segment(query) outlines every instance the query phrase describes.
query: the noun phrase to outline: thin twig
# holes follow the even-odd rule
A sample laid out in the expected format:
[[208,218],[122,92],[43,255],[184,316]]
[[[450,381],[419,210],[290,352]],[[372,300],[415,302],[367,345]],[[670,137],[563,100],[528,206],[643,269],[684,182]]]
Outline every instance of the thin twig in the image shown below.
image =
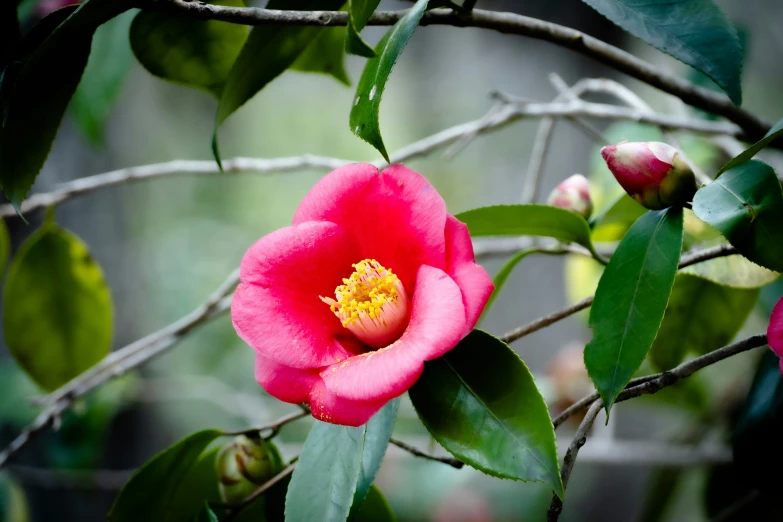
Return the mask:
[[[677,76],[661,71],[656,67],[620,49],[579,31],[553,23],[506,12],[497,12],[475,9],[468,13],[456,13],[448,9],[436,9],[425,13],[419,25],[445,25],[483,28],[545,40],[591,57],[604,64],[675,96],[692,106],[725,117],[743,128],[748,142],[758,140],[770,129],[771,125],[733,104],[725,95],[700,87]],[[332,11],[287,11],[223,6],[182,0],[139,0],[139,7],[168,8],[201,20],[218,20],[245,25],[283,25],[346,26],[349,13]],[[408,10],[387,12],[379,11],[371,15],[367,25],[393,25],[403,17]]]
[[[274,438],[279,432],[281,428],[290,423],[310,415],[310,409],[293,412],[284,416],[275,421],[259,427],[233,432],[226,432],[224,435],[231,436],[257,434],[265,435],[264,438],[269,439]],[[262,432],[270,432],[266,434]]]
[[15,465],[10,466],[8,470],[12,476],[24,484],[36,487],[50,489],[86,490],[119,491],[136,470],[132,469],[119,470],[109,469],[54,469]]
[[390,439],[390,443],[415,456],[434,461],[440,462],[460,470],[464,465],[464,463],[458,459],[451,457],[441,457],[429,454],[418,449],[398,439],[392,437]]
[[[564,492],[568,482],[579,451],[586,442],[587,435],[593,424],[603,404],[599,399],[590,408],[581,423],[565,455],[561,472],[561,476],[563,487]],[[563,502],[558,496],[553,494],[552,500],[547,513],[547,522],[557,522],[563,507]]]
[[[526,325],[519,327],[504,334],[500,339],[507,343],[510,343],[572,315],[590,306],[595,296],[591,296],[563,309],[538,319]],[[679,264],[679,269],[712,259],[737,254],[736,249],[730,245],[720,245],[718,246],[684,255]]]

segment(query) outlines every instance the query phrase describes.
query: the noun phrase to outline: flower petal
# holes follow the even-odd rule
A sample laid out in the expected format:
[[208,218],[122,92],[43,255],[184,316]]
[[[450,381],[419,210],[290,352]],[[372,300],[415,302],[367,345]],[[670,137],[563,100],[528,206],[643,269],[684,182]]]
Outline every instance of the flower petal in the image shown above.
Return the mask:
[[466,316],[466,328],[464,334],[469,333],[475,326],[494,288],[491,278],[483,268],[475,263],[474,253],[472,243],[467,226],[449,214],[447,218],[445,233],[446,239],[446,271],[460,288]]
[[339,320],[318,296],[333,296],[335,287],[352,271],[351,263],[359,259],[355,245],[346,231],[336,224],[323,222],[306,222],[279,230],[264,237],[251,247],[243,258],[240,268],[242,282],[235,292],[231,310],[233,323],[238,335],[260,354],[281,364],[295,368],[312,368],[330,365],[362,351],[357,342],[341,339],[346,333]]
[[315,386],[311,394],[310,405],[313,417],[319,420],[335,424],[354,426],[360,426],[364,424],[389,401],[385,400],[377,401],[355,401],[339,397],[326,388],[323,382],[319,381]]
[[309,221],[330,221],[340,225],[351,234],[360,246],[362,258],[373,258],[396,273],[407,290],[411,291],[418,267],[424,264],[444,268],[444,230],[447,213],[444,201],[423,176],[401,165],[392,165],[379,174],[374,166],[367,164],[354,164],[339,168],[320,180],[302,201],[294,216],[294,224]]
[[309,402],[312,389],[321,381],[317,371],[312,371],[297,369],[285,366],[263,356],[257,354],[255,365],[255,377],[258,382],[269,394],[282,401],[296,404]]
[[774,308],[771,315],[767,334],[769,347],[779,356],[783,358],[783,299],[781,299]]
[[425,265],[420,268],[416,281],[416,288],[413,296],[411,318],[408,327],[399,340],[379,350],[359,355],[325,369],[321,374],[328,389],[337,395],[347,399],[364,401],[389,400],[402,394],[414,384],[423,370],[423,362],[439,357],[453,348],[465,334],[465,312],[459,287],[446,273],[439,269]]

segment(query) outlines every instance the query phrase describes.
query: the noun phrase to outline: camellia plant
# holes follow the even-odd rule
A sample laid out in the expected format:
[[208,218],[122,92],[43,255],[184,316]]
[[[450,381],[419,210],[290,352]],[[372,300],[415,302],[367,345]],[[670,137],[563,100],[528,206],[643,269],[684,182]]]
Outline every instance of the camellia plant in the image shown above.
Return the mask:
[[[671,388],[701,370],[738,354],[766,347],[783,358],[783,299],[773,306],[767,332],[736,339],[760,293],[783,273],[783,188],[772,164],[753,158],[764,149],[783,149],[783,119],[773,125],[740,107],[742,51],[735,29],[712,0],[583,0],[612,22],[704,74],[723,92],[703,88],[586,34],[545,21],[475,8],[476,2],[418,0],[398,11],[378,11],[379,0],[269,0],[263,8],[246,6],[242,0],[86,0],[75,2],[3,2],[0,12],[0,187],[7,201],[0,210],[9,221],[46,208],[47,217],[11,258],[3,285],[3,328],[9,352],[45,394],[39,416],[0,453],[1,469],[84,397],[170,348],[205,323],[229,311],[236,335],[254,351],[255,367],[245,369],[269,395],[294,406],[294,412],[268,424],[237,431],[211,429],[195,432],[154,456],[126,481],[107,516],[110,521],[386,521],[395,519],[375,480],[389,444],[458,469],[466,465],[498,479],[543,483],[552,496],[544,517],[554,522],[568,503],[567,487],[580,450],[602,410],[608,422],[616,403]],[[186,172],[295,170],[308,167],[329,171],[290,212],[292,223],[249,244],[239,267],[201,307],[174,324],[112,352],[112,300],[101,269],[82,240],[56,223],[51,211],[62,202],[110,185]],[[438,133],[390,154],[382,137],[378,110],[392,70],[419,25],[479,27],[546,40],[589,56],[703,111],[680,116],[658,114],[620,83],[606,80],[565,85],[552,105],[497,94],[497,104],[485,118]],[[53,191],[30,194],[69,105],[87,137],[99,141],[103,109],[93,105],[94,92],[115,93],[125,73],[106,75],[99,86],[90,82],[88,61],[108,49],[101,33],[130,12],[133,20],[122,32],[138,62],[154,76],[209,93],[217,101],[211,148],[214,161],[187,166],[153,165],[75,180]],[[254,161],[221,158],[219,129],[228,118],[287,69],[325,73],[350,86],[343,62],[346,53],[367,58],[346,116],[352,132],[382,156],[373,164],[318,157]],[[526,117],[543,117],[522,204],[492,205],[453,214],[423,172],[412,171],[404,163],[448,145],[464,146],[475,136]],[[477,328],[519,263],[538,254],[566,256],[589,264],[593,277],[579,272],[587,293],[564,308],[499,336]],[[542,205],[537,201],[542,164],[555,118],[567,118],[597,140],[596,159],[614,175],[610,190],[593,178],[568,172]],[[732,437],[737,470],[761,459],[783,401],[782,362],[772,370],[761,364]],[[591,341],[560,358],[552,371],[557,407],[509,344],[588,308]],[[406,394],[426,430],[449,456],[435,455],[391,438],[401,399]],[[700,168],[670,131],[721,136],[732,154],[721,168]],[[593,118],[642,121],[665,130],[658,139],[627,141],[607,137],[582,119]],[[493,236],[520,240],[493,279],[477,261],[480,241]],[[316,420],[298,456],[285,460],[274,441],[281,428],[308,415]],[[776,482],[755,478],[752,499],[776,503]],[[360,34],[367,25],[390,26],[376,46],[369,45]],[[592,91],[615,96],[632,107],[583,101]],[[572,440],[559,448],[554,431],[576,418]],[[0,264],[11,257],[5,224],[0,229]],[[709,301],[716,311],[703,314],[700,303]]]

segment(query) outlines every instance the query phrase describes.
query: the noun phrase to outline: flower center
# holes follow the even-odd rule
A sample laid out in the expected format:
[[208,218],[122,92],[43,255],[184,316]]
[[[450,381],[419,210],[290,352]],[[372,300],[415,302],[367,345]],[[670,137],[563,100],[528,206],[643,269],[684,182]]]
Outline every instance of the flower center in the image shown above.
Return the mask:
[[386,346],[397,340],[404,331],[408,324],[410,303],[404,288],[397,275],[373,259],[366,259],[352,265],[355,269],[348,279],[343,279],[343,284],[335,287],[335,299],[327,297],[319,297],[323,302],[329,304],[331,310],[341,321],[343,326],[352,332],[360,340],[374,348]]

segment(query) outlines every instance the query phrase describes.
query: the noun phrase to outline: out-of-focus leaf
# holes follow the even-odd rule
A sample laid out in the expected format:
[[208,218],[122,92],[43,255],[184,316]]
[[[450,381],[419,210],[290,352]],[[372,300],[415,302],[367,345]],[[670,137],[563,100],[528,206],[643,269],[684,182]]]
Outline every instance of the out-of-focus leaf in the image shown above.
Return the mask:
[[418,0],[414,6],[391,28],[378,44],[375,51],[377,56],[367,62],[357,87],[356,94],[349,120],[350,127],[354,134],[377,149],[388,162],[389,160],[381,135],[379,120],[380,103],[387,82],[393,68],[419,23],[427,7],[428,0]]
[[574,212],[560,208],[550,206],[533,204],[524,205],[500,205],[476,208],[456,215],[457,219],[468,225],[471,236],[519,236],[524,235],[550,237],[566,242],[572,242],[582,245],[596,255],[591,241],[589,225],[582,216]]
[[0,474],[0,519],[9,522],[28,522],[29,516],[27,502],[23,490],[18,484],[5,474]]
[[714,80],[729,96],[736,105],[740,105],[742,101],[741,76],[743,53],[736,31],[720,8],[711,0],[582,0],[617,25],[653,46],[704,73]]
[[[157,520],[165,522],[182,520],[183,514],[175,512],[173,508],[179,505],[177,501],[178,495],[186,494],[181,490],[189,473],[199,461],[199,457],[209,444],[223,433],[218,430],[210,429],[194,433],[159,453],[136,472],[120,491],[107,517],[110,522],[138,522],[144,520]],[[202,503],[197,502],[195,511],[189,511],[191,519]]]
[[593,330],[593,338],[585,348],[585,365],[603,400],[608,413],[618,395],[641,365],[653,343],[664,316],[678,266],[683,236],[683,217],[682,208],[673,207],[665,210],[647,212],[629,230],[614,253],[599,282],[591,310],[589,323]]
[[342,426],[315,421],[302,450],[291,480],[286,498],[285,517],[286,522],[308,522],[316,520],[327,522],[343,521],[347,519],[360,476],[365,431],[365,427]]
[[595,228],[620,223],[631,225],[646,212],[646,209],[631,197],[624,193],[620,196],[602,213],[594,217],[591,221],[591,225]]
[[349,21],[345,41],[345,51],[349,53],[373,59],[376,55],[375,50],[364,41],[359,34],[366,24],[368,20],[379,4],[381,0],[348,0]]
[[202,508],[198,513],[195,522],[219,522],[217,515],[210,509],[209,505],[205,503]]
[[7,228],[4,221],[0,223],[0,281],[2,280],[2,276],[5,270],[6,265],[10,256],[10,239]]
[[[248,29],[244,26],[225,22],[192,20],[173,13],[161,11],[142,11],[134,19],[130,29],[130,41],[133,52],[138,60],[149,72],[166,80],[205,90],[219,99],[232,67],[248,37]],[[234,7],[244,7],[244,0],[213,0],[209,4]]]
[[529,254],[537,252],[537,249],[530,249],[519,252],[510,258],[493,279],[494,289],[482,312],[482,317],[486,314],[501,291],[511,273],[520,261],[529,255]]
[[744,323],[758,298],[758,289],[730,288],[693,275],[679,273],[676,277],[664,318],[650,351],[650,361],[658,371],[669,370],[680,363],[688,352],[701,355],[722,347],[732,340]]
[[92,49],[82,78],[71,102],[70,110],[83,134],[93,144],[103,144],[103,125],[119,95],[131,63],[132,55],[128,40],[128,32],[134,14],[127,12],[115,18],[98,28],[94,35]]
[[527,367],[507,345],[498,339],[480,330],[473,330],[457,346],[442,357],[425,363],[424,373],[408,393],[419,416],[433,436],[446,450],[473,467],[493,476],[524,481],[535,481],[547,483],[560,498],[564,494],[559,472],[554,432],[547,407]]
[[24,62],[15,74],[13,85],[7,88],[3,79],[3,104],[4,112],[0,128],[0,186],[8,199],[17,209],[31,188],[47,157],[68,104],[79,83],[88,59],[93,34],[98,26],[130,8],[130,0],[87,0],[76,9]]
[[356,512],[351,514],[349,518],[349,522],[395,522],[395,518],[391,509],[387,501],[381,492],[376,486],[372,486]]
[[90,255],[85,245],[74,235],[50,223],[46,223],[24,243],[10,266],[3,296],[3,322],[6,340],[10,352],[32,379],[47,390],[53,390],[75,377],[102,359],[109,351],[112,333],[112,305],[109,291],[100,268]]
[[[273,25],[254,27],[230,70],[220,97],[216,117],[212,148],[216,160],[220,163],[220,156],[217,135],[220,125],[234,112],[295,62],[298,57],[315,39],[323,28],[308,26]],[[346,0],[271,0],[266,4],[266,9],[299,10],[336,10],[341,8]]]
[[346,31],[345,26],[335,28],[323,28],[320,33],[306,49],[299,56],[290,68],[294,70],[321,73],[333,76],[337,80],[345,85],[350,86],[350,79],[345,69],[343,49]]
[[0,3],[0,71],[4,68],[11,59],[15,47],[21,38],[21,34],[17,11],[17,7],[16,2],[6,0]]
[[779,279],[782,274],[767,269],[752,262],[740,255],[731,255],[717,258],[686,267],[679,272],[694,275],[724,286],[736,288],[759,288],[769,284]]
[[751,159],[771,142],[783,135],[783,119],[781,119],[773,126],[763,138],[752,145],[747,149],[722,166],[716,174],[716,178],[724,172]]
[[783,273],[783,191],[774,170],[768,165],[755,159],[732,167],[712,183],[701,188],[694,197],[693,206],[694,213],[701,219],[720,231],[739,252],[750,260],[769,269]]

